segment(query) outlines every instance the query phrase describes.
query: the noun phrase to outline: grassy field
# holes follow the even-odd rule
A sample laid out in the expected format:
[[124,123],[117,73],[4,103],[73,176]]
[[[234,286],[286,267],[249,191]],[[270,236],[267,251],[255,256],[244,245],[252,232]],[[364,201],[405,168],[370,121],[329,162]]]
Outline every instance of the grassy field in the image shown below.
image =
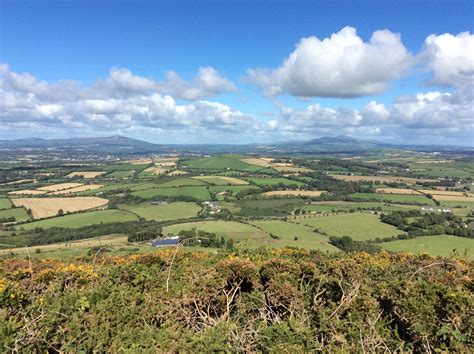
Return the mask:
[[304,202],[302,199],[292,198],[287,198],[283,199],[275,199],[253,200],[239,200],[234,203],[242,209],[237,214],[244,216],[251,216],[255,215],[264,216],[284,216],[290,214],[292,210],[297,207],[304,204]]
[[5,218],[15,217],[16,221],[20,221],[18,222],[29,220],[30,218],[27,214],[25,209],[23,208],[12,208],[8,209],[0,210],[0,219]]
[[[300,209],[312,212],[321,212],[342,211],[357,210],[358,208],[363,209],[370,210],[375,208],[379,208],[383,211],[388,211],[407,210],[407,205],[401,206],[390,204],[375,202],[322,202],[322,203],[307,205],[302,206]],[[410,209],[419,207],[412,206],[414,207],[409,207]]]
[[242,191],[252,189],[257,190],[261,189],[259,187],[251,185],[234,186],[236,185],[230,186],[225,185],[221,186],[210,186],[209,188],[212,192],[217,193],[224,191],[231,191],[234,195]]
[[284,196],[299,196],[314,197],[318,197],[322,195],[324,193],[326,193],[326,191],[316,191],[296,190],[280,190],[276,191],[272,191],[266,192],[260,195],[267,197]]
[[173,187],[192,186],[205,186],[206,184],[205,182],[191,178],[177,178],[159,184],[159,187]]
[[18,226],[27,230],[31,230],[37,228],[43,228],[45,229],[54,227],[73,228],[77,228],[85,226],[104,223],[123,222],[139,220],[137,216],[127,211],[109,209],[107,210],[94,211],[75,214],[60,216],[48,219],[36,221]]
[[366,213],[349,213],[351,214],[325,216],[323,217],[316,217],[294,220],[297,222],[304,225],[308,225],[325,233],[329,236],[336,236],[340,237],[345,236],[349,236],[356,240],[360,241],[393,236],[404,233],[393,226],[383,223],[382,223],[377,215]]
[[387,251],[396,252],[402,252],[418,254],[421,253],[427,253],[436,256],[449,256],[453,254],[453,250],[456,250],[458,255],[463,256],[466,254],[467,258],[474,259],[474,240],[455,236],[445,235],[441,235],[437,236],[425,236],[407,240],[400,240],[378,244]]
[[361,200],[371,200],[386,201],[396,203],[417,203],[433,205],[434,201],[424,196],[418,195],[401,195],[393,194],[371,193],[357,193],[349,195],[349,197]]
[[148,167],[150,165],[148,164],[141,164],[129,163],[125,163],[123,164],[114,164],[105,166],[105,170],[110,171],[141,171]]
[[214,157],[202,158],[193,160],[185,161],[183,164],[189,168],[204,170],[223,170],[228,169],[242,171],[257,171],[262,169],[262,167],[248,164],[239,160],[237,157],[229,156],[220,156]]
[[132,176],[137,171],[131,170],[116,170],[118,171],[114,171],[106,175],[106,177],[111,178],[128,178]]
[[12,205],[9,199],[7,198],[0,198],[0,210],[4,209],[8,209],[12,207]]
[[189,187],[169,188],[155,188],[144,190],[137,191],[132,193],[133,195],[147,199],[152,199],[158,197],[164,197],[187,196],[192,197],[201,200],[206,200],[210,199],[209,192],[206,187],[200,186],[187,186]]
[[338,249],[327,242],[330,240],[326,236],[313,232],[312,228],[307,227],[303,225],[294,223],[277,220],[270,220],[268,221],[255,221],[251,224],[269,233],[279,237],[281,239],[273,239],[267,244],[272,247],[285,247],[287,246],[311,249],[317,249],[323,251],[338,251]]
[[246,178],[248,181],[259,186],[274,186],[280,184],[280,183],[286,185],[294,185],[301,186],[305,184],[303,182],[290,180],[286,178]]
[[183,230],[190,230],[194,228],[197,230],[214,233],[220,237],[231,238],[238,241],[249,239],[257,245],[263,244],[268,241],[269,237],[266,233],[250,225],[231,221],[202,221],[198,222],[184,223],[163,227],[163,233],[167,235],[174,235]]
[[165,205],[152,205],[149,203],[144,203],[137,205],[124,205],[120,206],[121,209],[129,211],[147,220],[163,221],[168,220],[174,220],[195,217],[201,209],[201,207],[195,203],[187,202],[178,202]]

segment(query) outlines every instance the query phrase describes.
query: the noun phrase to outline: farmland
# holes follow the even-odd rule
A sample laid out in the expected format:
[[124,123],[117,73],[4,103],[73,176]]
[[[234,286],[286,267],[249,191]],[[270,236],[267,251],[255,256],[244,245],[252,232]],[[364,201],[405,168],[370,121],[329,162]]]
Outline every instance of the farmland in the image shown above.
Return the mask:
[[56,216],[61,209],[65,213],[70,212],[74,212],[101,207],[106,205],[108,202],[106,199],[94,197],[75,197],[73,198],[28,198],[12,199],[12,203],[17,207],[23,207],[27,209],[31,209],[34,218],[37,219]]
[[149,203],[145,203],[131,206],[124,205],[119,208],[129,211],[147,220],[163,221],[170,220],[183,219],[195,217],[202,208],[195,203],[185,202],[178,202],[162,205],[153,205]]
[[95,211],[59,216],[52,218],[37,221],[19,226],[26,230],[31,230],[37,228],[43,228],[45,229],[54,227],[71,228],[78,228],[89,225],[119,222],[124,222],[138,220],[137,216],[126,211],[116,210],[98,210],[100,211]]
[[151,199],[159,197],[173,197],[180,196],[189,197],[201,200],[206,200],[210,198],[209,192],[206,187],[200,186],[184,186],[186,187],[172,188],[154,188],[133,192],[132,195],[140,197],[146,199]]
[[7,198],[0,198],[0,210],[5,209],[11,208],[12,206],[12,205],[9,199]]
[[393,226],[382,223],[377,215],[362,213],[350,213],[350,214],[326,216],[322,217],[315,217],[295,220],[295,222],[308,226],[313,227],[321,233],[331,236],[336,236],[340,237],[345,236],[349,236],[353,239],[359,241],[372,240],[376,238],[395,236],[402,233],[402,232]]
[[272,191],[263,193],[262,196],[268,197],[281,196],[299,196],[314,197],[318,197],[322,195],[326,191],[315,191],[295,190],[279,190],[277,191]]
[[280,184],[285,185],[289,185],[302,186],[305,184],[303,183],[298,181],[292,180],[285,178],[280,178],[247,178],[247,182],[248,181],[258,186],[274,186]]
[[207,157],[205,158],[186,161],[184,163],[185,166],[192,169],[209,170],[222,170],[226,169],[240,171],[257,171],[262,169],[262,167],[257,166],[246,163],[241,161],[237,158],[226,156],[221,156],[219,157]]
[[91,179],[96,178],[106,173],[103,171],[75,171],[70,173],[65,177],[73,178],[74,177],[80,177],[86,179]]
[[404,204],[402,203],[411,204],[434,204],[433,200],[421,195],[402,195],[394,194],[372,193],[355,193],[348,196],[357,200],[368,200],[373,201],[371,200],[386,202],[384,201],[390,202]]
[[219,185],[245,185],[249,184],[247,181],[237,178],[225,176],[196,176],[198,177],[193,177],[191,178],[196,179],[210,184]]
[[12,208],[8,209],[0,210],[0,220],[2,219],[15,218],[15,222],[20,222],[29,220],[30,218],[27,214],[25,209],[23,208]]

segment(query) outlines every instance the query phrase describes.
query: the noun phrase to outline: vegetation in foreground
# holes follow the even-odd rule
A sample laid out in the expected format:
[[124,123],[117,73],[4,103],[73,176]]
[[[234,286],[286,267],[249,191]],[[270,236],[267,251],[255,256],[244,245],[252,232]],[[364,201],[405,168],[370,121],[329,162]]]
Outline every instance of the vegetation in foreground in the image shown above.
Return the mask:
[[149,254],[109,257],[96,252],[67,263],[56,260],[0,260],[0,346],[6,350],[31,352],[151,350],[156,351],[270,351],[293,352],[323,350],[327,352],[378,352],[387,351],[442,352],[470,352],[474,344],[472,315],[474,282],[472,261],[418,256],[380,254],[373,256],[363,253],[328,255],[305,250],[288,249],[245,251],[222,251],[218,253],[184,252],[168,249]]

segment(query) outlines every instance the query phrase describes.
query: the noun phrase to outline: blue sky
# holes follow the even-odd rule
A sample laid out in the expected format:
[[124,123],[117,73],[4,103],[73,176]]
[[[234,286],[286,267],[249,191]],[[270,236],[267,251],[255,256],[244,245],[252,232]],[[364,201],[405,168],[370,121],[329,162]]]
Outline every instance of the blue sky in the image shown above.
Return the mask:
[[[8,123],[0,132],[0,137],[23,137],[49,133],[62,136],[104,135],[108,130],[151,141],[184,142],[216,141],[225,135],[235,142],[284,140],[288,138],[307,139],[323,135],[335,135],[342,132],[361,137],[386,139],[399,142],[424,143],[433,140],[470,144],[472,137],[472,105],[466,104],[448,107],[459,116],[464,129],[452,130],[446,135],[419,117],[400,117],[402,107],[391,107],[398,97],[434,92],[465,97],[472,87],[472,75],[465,76],[473,57],[467,53],[472,38],[474,11],[471,1],[221,1],[43,1],[1,0],[0,62],[6,65],[0,95],[36,95],[35,107],[53,105],[64,107],[54,110],[60,117],[40,117],[32,110],[21,116],[10,113],[0,117]],[[248,69],[266,68],[270,72],[280,67],[301,39],[313,36],[320,41],[351,26],[363,42],[368,43],[374,31],[385,29],[401,36],[400,43],[415,61],[407,65],[408,58],[399,58],[399,74],[383,79],[386,88],[342,98],[330,87],[306,89],[310,97],[295,94],[297,66],[289,68],[277,94],[265,94],[267,79],[276,80],[273,75],[250,79]],[[73,80],[82,88],[94,86],[99,79],[106,80],[113,67],[129,70],[136,77],[162,82],[171,70],[190,86],[200,67],[210,67],[234,86],[189,98],[176,91],[176,82],[168,82],[159,94],[172,96],[175,104],[197,112],[194,106],[203,101],[225,105],[234,113],[230,122],[212,112],[213,119],[207,119],[204,112],[194,125],[192,115],[184,121],[173,124],[173,113],[167,112],[166,119],[158,114],[146,119],[126,118],[114,126],[115,118],[101,112],[79,112],[77,107],[72,108],[56,97],[41,98],[40,94],[12,84],[11,75],[29,75],[50,85],[65,80]],[[456,41],[461,32],[471,32],[457,43],[458,50],[453,57],[461,57],[459,68],[441,67],[446,60],[427,58],[425,40],[430,35],[452,34],[449,40]],[[334,121],[341,115],[330,111],[308,113],[308,106],[318,104],[326,110],[351,109],[358,115],[371,102],[383,105],[390,115],[378,125],[363,116],[358,122],[348,122],[342,117],[339,125]],[[117,95],[109,90],[109,96],[96,92],[85,99],[116,99]],[[262,134],[243,135],[236,138],[233,130],[258,129]],[[431,46],[445,46],[446,57],[451,58],[449,41],[440,40]],[[462,75],[462,87],[442,71]],[[297,65],[318,65],[316,55]],[[437,101],[429,113],[446,111]],[[101,124],[95,125],[91,114],[100,116]],[[325,114],[331,114],[331,124],[325,123]],[[385,70],[394,70],[394,63],[390,63]],[[241,126],[239,121],[240,113],[245,117]],[[354,64],[354,70],[360,70],[360,66]],[[432,80],[437,75],[445,79]],[[314,81],[322,77],[315,74]],[[388,50],[383,56],[390,57]]]

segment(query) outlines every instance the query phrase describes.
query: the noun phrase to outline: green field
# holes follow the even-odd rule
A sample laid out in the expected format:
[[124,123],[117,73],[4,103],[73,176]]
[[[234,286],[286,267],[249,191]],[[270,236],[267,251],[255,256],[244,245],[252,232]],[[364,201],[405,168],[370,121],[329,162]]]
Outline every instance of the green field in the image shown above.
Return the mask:
[[167,197],[186,196],[195,198],[201,200],[206,200],[210,199],[209,192],[206,187],[200,186],[187,186],[189,187],[169,188],[154,188],[133,192],[132,195],[147,199],[152,199],[158,197]]
[[127,178],[133,176],[133,174],[136,172],[133,170],[117,170],[113,172],[106,175],[106,177],[111,178]]
[[264,244],[268,242],[269,236],[264,232],[251,225],[230,221],[202,221],[200,222],[195,222],[178,224],[164,227],[162,232],[166,235],[174,235],[183,230],[190,230],[194,228],[197,230],[213,233],[220,237],[231,238],[237,241],[250,239],[256,245]]
[[329,239],[326,236],[313,232],[312,228],[307,227],[299,224],[277,220],[271,220],[267,221],[255,221],[250,223],[263,230],[269,234],[273,234],[281,239],[273,239],[269,242],[269,246],[274,247],[284,247],[288,246],[293,247],[297,247],[311,249],[317,249],[323,251],[339,251],[336,247],[328,243]]
[[150,165],[148,164],[131,164],[128,163],[124,164],[114,164],[105,166],[104,170],[111,171],[141,171],[145,169]]
[[27,214],[25,209],[23,208],[12,208],[10,209],[0,210],[0,219],[5,218],[15,217],[16,221],[20,222],[29,220],[30,218]]
[[295,222],[315,228],[325,233],[329,236],[336,236],[340,237],[345,236],[350,236],[352,239],[360,241],[394,236],[404,233],[395,227],[384,223],[380,221],[377,215],[366,213],[349,213],[349,214],[325,216],[323,217],[313,217],[294,220]]
[[280,177],[275,178],[271,177],[273,178],[246,178],[246,180],[250,182],[259,186],[274,186],[279,184],[290,185],[303,186],[304,184],[305,183],[299,181],[295,181],[285,178],[278,178]]
[[12,207],[12,205],[9,199],[7,198],[0,198],[0,210],[4,209],[8,209]]
[[147,220],[163,221],[183,219],[195,217],[202,208],[198,204],[190,202],[177,202],[164,205],[152,205],[149,203],[144,203],[137,205],[124,205],[120,206],[121,209],[129,211]]
[[303,205],[300,209],[312,212],[320,212],[343,211],[347,211],[361,209],[371,210],[374,209],[379,208],[383,211],[391,211],[406,210],[409,208],[419,208],[415,206],[400,205],[388,204],[376,202],[342,202],[338,203],[333,201],[331,204],[327,203],[328,204],[319,204]]
[[463,207],[474,209],[474,201],[440,201],[440,202],[443,206],[454,207],[458,206]]
[[421,195],[401,195],[395,194],[373,193],[355,193],[348,196],[355,199],[364,200],[374,200],[391,202],[396,203],[410,203],[431,204],[431,205],[435,204],[434,201]]
[[302,199],[294,198],[286,198],[282,199],[273,199],[251,200],[240,200],[233,202],[242,209],[237,214],[244,216],[252,216],[256,215],[263,216],[284,216],[290,214],[295,208],[304,204],[304,202]]
[[173,187],[192,186],[204,186],[207,184],[206,183],[199,180],[194,179],[190,178],[175,178],[177,179],[170,180],[159,184],[159,187]]
[[261,170],[263,167],[248,164],[239,160],[240,157],[228,156],[209,157],[186,161],[182,163],[189,168],[195,169],[206,170],[224,170],[228,169],[242,171],[249,171],[249,172]]
[[45,229],[54,227],[73,228],[79,228],[85,226],[104,223],[125,222],[138,220],[138,217],[131,213],[126,211],[110,209],[108,210],[104,210],[87,212],[67,215],[52,218],[38,221],[36,221],[18,226],[27,230],[31,230],[37,228],[43,228]]
[[462,256],[466,255],[469,259],[474,259],[474,240],[455,236],[445,235],[439,235],[437,236],[425,236],[407,240],[400,240],[382,243],[379,244],[382,248],[392,252],[402,252],[418,254],[421,253],[427,253],[436,256],[449,256],[453,254],[454,249],[458,255]]

